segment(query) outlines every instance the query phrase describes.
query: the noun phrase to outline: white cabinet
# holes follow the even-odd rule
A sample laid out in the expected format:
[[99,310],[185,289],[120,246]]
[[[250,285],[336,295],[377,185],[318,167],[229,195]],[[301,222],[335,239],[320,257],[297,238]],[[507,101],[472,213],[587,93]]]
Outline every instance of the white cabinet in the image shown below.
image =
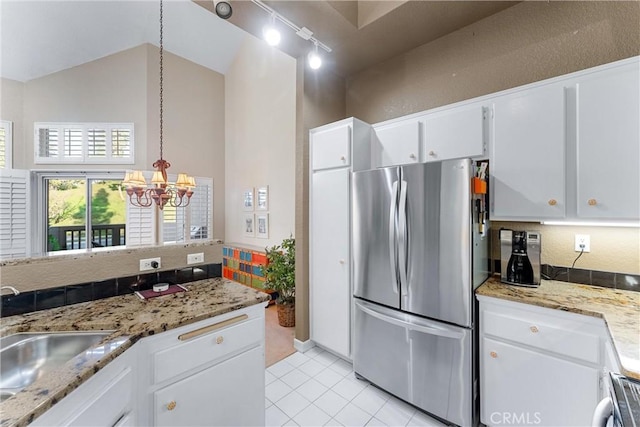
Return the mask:
[[[350,276],[350,219],[350,177],[352,171],[369,169],[371,165],[371,126],[356,119],[347,119],[342,121],[315,129],[310,130],[311,165],[317,165],[317,158],[323,159],[327,157],[324,148],[329,152],[333,152],[336,142],[326,136],[331,135],[343,142],[350,141],[349,148],[352,154],[352,164],[348,167],[319,170],[312,167],[310,173],[310,218],[309,265],[310,337],[313,342],[347,359],[351,358],[351,322],[352,288]],[[344,128],[351,130],[347,138],[341,133]]]
[[311,146],[311,153],[313,160],[311,169],[316,170],[348,166],[351,164],[351,124],[343,124],[338,126],[320,131],[315,134]]
[[256,347],[165,387],[154,393],[155,426],[255,426],[264,425],[264,384],[256,381],[258,377],[264,378],[264,353],[262,348]]
[[566,206],[565,187],[565,89],[560,83],[548,86],[534,88],[496,98],[493,102],[492,144],[490,158],[491,219],[518,220],[564,219]]
[[145,410],[139,420],[141,425],[176,426],[194,425],[223,426],[264,425],[264,368],[264,304],[259,304],[176,329],[143,340],[140,354],[145,363],[141,364],[140,383],[144,385],[141,394]]
[[484,120],[485,116],[483,106],[477,105],[458,107],[436,113],[428,114],[424,119],[424,144],[425,162],[468,157],[478,157],[483,155],[485,151],[484,126]]
[[577,214],[579,218],[591,219],[595,218],[631,220],[640,218],[640,84],[639,62],[586,76],[576,82],[577,108]]
[[421,146],[421,124],[418,118],[408,120],[404,120],[381,126],[376,128],[373,140],[374,142],[374,151],[379,159],[376,163],[378,167],[385,167],[404,164],[417,163],[422,161]]
[[519,425],[531,424],[549,426],[577,426],[590,425],[592,414],[600,398],[600,379],[602,372],[602,352],[606,338],[605,324],[599,319],[485,297],[477,297],[480,301],[480,375],[481,421],[488,426]]
[[123,353],[98,372],[33,422],[31,426],[99,426],[110,427],[116,425],[128,425],[122,422],[130,422],[130,425],[136,425],[136,404],[137,400],[135,374],[137,368],[136,361],[136,345]]

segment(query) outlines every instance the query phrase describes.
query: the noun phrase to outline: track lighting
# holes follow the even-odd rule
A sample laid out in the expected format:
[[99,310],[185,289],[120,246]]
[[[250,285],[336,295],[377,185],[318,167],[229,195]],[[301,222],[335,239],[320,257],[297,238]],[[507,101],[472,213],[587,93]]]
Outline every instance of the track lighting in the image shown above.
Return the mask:
[[275,14],[271,14],[271,22],[263,28],[263,35],[266,42],[271,46],[276,46],[280,43],[281,37],[280,33],[275,26]]
[[312,31],[305,27],[300,27],[296,25],[283,16],[279,14],[260,0],[250,0],[256,5],[265,11],[270,14],[270,24],[263,28],[263,36],[266,42],[272,46],[278,45],[281,39],[280,33],[275,27],[275,21],[278,20],[288,27],[294,30],[298,36],[305,40],[307,40],[314,44],[314,49],[308,55],[308,60],[310,68],[317,69],[322,66],[322,59],[318,51],[318,47],[320,47],[329,53],[333,50],[314,37]]
[[322,59],[318,52],[318,46],[317,42],[315,43],[314,44],[314,50],[310,51],[308,55],[308,59],[309,67],[314,70],[319,69],[322,65]]

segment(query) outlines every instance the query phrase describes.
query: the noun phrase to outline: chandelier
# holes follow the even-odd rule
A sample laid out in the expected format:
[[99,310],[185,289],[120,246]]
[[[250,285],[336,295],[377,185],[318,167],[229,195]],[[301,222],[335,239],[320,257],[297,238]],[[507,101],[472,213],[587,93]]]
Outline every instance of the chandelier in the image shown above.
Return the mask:
[[150,186],[148,186],[142,171],[127,172],[122,184],[125,188],[131,204],[137,207],[148,207],[155,203],[158,208],[162,210],[167,203],[173,207],[181,207],[188,206],[196,185],[194,177],[179,172],[175,183],[169,183],[167,177],[167,170],[170,166],[169,162],[163,159],[163,2],[160,0],[160,119],[160,158],[153,163],[154,171]]

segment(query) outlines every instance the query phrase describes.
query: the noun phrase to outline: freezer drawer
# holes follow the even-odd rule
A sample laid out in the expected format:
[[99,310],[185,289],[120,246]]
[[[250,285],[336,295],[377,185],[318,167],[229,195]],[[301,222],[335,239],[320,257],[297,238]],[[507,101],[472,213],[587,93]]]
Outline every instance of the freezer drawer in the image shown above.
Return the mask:
[[357,299],[355,303],[354,371],[374,384],[404,400],[430,413],[461,426],[471,426],[474,422],[472,351],[472,330],[432,321]]

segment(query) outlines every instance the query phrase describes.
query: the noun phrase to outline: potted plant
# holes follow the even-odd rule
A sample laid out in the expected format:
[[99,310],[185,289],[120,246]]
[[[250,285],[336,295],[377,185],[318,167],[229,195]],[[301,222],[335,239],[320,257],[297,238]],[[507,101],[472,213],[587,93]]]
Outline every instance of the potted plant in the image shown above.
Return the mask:
[[266,247],[267,264],[265,270],[266,286],[279,294],[276,301],[279,325],[288,327],[295,326],[295,239],[292,237],[283,239],[281,245],[277,245],[270,248]]

